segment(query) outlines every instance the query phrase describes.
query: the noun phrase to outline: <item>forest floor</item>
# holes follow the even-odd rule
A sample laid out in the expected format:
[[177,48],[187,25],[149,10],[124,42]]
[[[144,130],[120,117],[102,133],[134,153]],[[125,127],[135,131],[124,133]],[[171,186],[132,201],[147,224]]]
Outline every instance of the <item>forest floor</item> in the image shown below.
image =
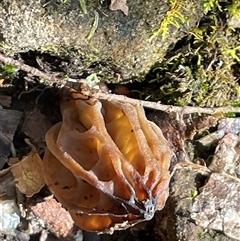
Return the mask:
[[[163,111],[146,108],[146,117],[160,127],[175,153],[170,170],[172,176],[170,184],[170,194],[164,209],[156,212],[152,220],[140,223],[124,231],[117,231],[112,235],[98,235],[80,230],[73,223],[68,213],[51,194],[40,175],[41,163],[46,146],[45,135],[49,128],[61,120],[58,94],[61,84],[43,78],[10,64],[2,63],[0,73],[0,171],[0,193],[3,216],[0,236],[0,240],[36,241],[72,240],[115,241],[138,241],[153,240],[157,241],[194,240],[213,240],[230,241],[239,240],[240,220],[240,157],[239,144],[240,122],[239,115],[240,75],[239,68],[240,60],[239,49],[240,23],[236,5],[219,0],[206,14],[192,31],[176,43],[161,63],[156,63],[147,74],[136,81],[118,81],[119,75],[112,74],[113,82],[99,82],[93,66],[82,67],[80,63],[74,65],[71,58],[62,58],[53,54],[31,51],[15,54],[14,59],[47,73],[50,78],[53,74],[63,80],[67,72],[81,79],[88,79],[88,84],[92,84],[104,92],[127,96],[137,100],[157,102],[170,106],[190,106],[185,112]],[[213,113],[197,112],[191,113],[191,107],[213,108]],[[218,108],[229,106],[228,112]],[[29,164],[35,159],[35,165]],[[30,174],[35,177],[29,179]]]

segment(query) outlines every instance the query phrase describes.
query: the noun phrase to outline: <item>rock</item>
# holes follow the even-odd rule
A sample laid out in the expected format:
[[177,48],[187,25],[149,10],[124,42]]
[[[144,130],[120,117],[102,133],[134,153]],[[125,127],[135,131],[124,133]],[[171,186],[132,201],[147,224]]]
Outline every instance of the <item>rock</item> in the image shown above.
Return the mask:
[[[192,1],[189,5],[189,1],[176,2],[169,6],[169,1],[164,0],[158,3],[153,0],[147,1],[143,0],[129,1],[127,4],[129,8],[129,12],[127,17],[121,10],[113,11],[109,11],[109,6],[107,1],[98,1],[92,0],[86,1],[87,14],[83,14],[78,1],[49,1],[31,0],[27,1],[23,0],[8,0],[0,2],[0,12],[1,16],[0,25],[0,36],[2,36],[2,50],[6,53],[11,54],[33,50],[37,50],[43,52],[50,52],[56,55],[61,55],[74,57],[78,61],[82,62],[84,66],[88,66],[94,63],[100,63],[111,70],[111,76],[114,73],[120,73],[123,79],[144,74],[149,70],[152,65],[162,59],[169,48],[173,47],[177,40],[183,37],[185,33],[197,23],[202,14],[202,5],[201,1]],[[94,33],[94,25],[97,27]],[[155,34],[159,30],[159,34]]]
[[196,224],[205,228],[218,230],[222,232],[227,236],[236,240],[240,240],[239,236],[240,220],[239,202],[240,198],[240,184],[239,180],[229,175],[225,174],[213,173],[210,177],[207,183],[203,188],[202,192],[196,199],[193,205],[191,216],[196,222]]
[[7,234],[14,235],[15,235],[15,230],[18,225],[20,222],[20,218],[18,209],[14,200],[0,200],[0,204],[1,216],[2,216],[0,220],[0,232]]

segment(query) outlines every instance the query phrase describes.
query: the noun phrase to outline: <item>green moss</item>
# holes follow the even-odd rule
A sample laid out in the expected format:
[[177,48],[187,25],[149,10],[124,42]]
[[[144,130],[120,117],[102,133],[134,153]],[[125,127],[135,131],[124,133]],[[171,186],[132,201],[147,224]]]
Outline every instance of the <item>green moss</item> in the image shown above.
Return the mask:
[[2,72],[6,75],[11,75],[16,73],[19,69],[16,67],[12,65],[8,65],[6,64],[2,66]]
[[194,190],[190,193],[192,193],[190,197],[188,197],[189,200],[194,201],[194,200],[198,195],[198,191],[196,190]]
[[200,239],[204,239],[205,237],[206,231],[200,231],[202,232],[198,232],[197,234]]
[[[184,40],[179,44],[180,48],[176,48],[166,56],[164,61],[156,65],[147,77],[150,78],[149,82],[154,90],[156,90],[151,92],[150,100],[159,101],[168,104],[176,104],[182,106],[187,105],[212,107],[217,106],[233,105],[239,102],[240,93],[238,79],[240,75],[239,66],[240,62],[239,31],[228,26],[229,6],[221,6],[218,1],[203,2],[204,10],[207,14],[201,20],[198,25],[188,33],[188,38]],[[147,95],[148,99],[150,91],[146,88],[143,98]],[[238,3],[232,2],[233,8],[238,9]]]
[[240,1],[238,0],[233,0],[231,4],[227,6],[227,10],[228,10],[230,14],[237,18],[240,18]]
[[69,0],[61,0],[62,5],[63,4],[67,4]]
[[[180,28],[181,24],[184,24],[188,19],[188,18],[184,13],[186,10],[186,4],[189,4],[189,1],[187,1],[181,0],[183,1],[175,0],[169,0],[170,8],[166,15],[162,21],[159,27],[152,35],[149,40],[150,41],[151,41],[155,38],[161,36],[163,40],[164,39],[165,39],[168,34],[169,34],[170,26],[173,26],[178,29]],[[192,3],[191,1],[190,4]]]
[[220,12],[222,8],[221,7],[219,4],[218,0],[204,0],[203,5],[204,10],[204,14],[206,14],[210,11],[217,7],[219,11],[220,9]]
[[1,64],[3,65],[0,65],[0,78],[5,81],[3,82],[6,84],[12,84],[12,82],[17,73],[19,69],[16,67],[12,65],[5,64]]
[[60,52],[61,50],[60,51],[59,46],[55,45],[45,45],[47,46],[42,46],[40,50],[42,52],[50,52],[54,54],[56,54]]

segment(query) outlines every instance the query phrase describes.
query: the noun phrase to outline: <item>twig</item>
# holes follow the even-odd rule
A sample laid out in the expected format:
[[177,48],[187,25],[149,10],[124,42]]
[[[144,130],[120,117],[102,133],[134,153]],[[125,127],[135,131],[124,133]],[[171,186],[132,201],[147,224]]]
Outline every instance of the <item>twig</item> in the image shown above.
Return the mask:
[[46,80],[50,81],[51,84],[54,83],[54,82],[59,84],[62,85],[66,82],[65,81],[61,79],[49,74],[39,70],[38,69],[25,64],[20,61],[16,60],[12,59],[14,58],[6,57],[4,54],[0,53],[0,61],[6,64],[12,65],[17,67],[22,70],[35,76],[37,76]]
[[[197,107],[185,106],[183,107],[167,105],[160,104],[160,102],[153,102],[140,100],[136,99],[132,99],[125,96],[112,94],[110,93],[101,92],[93,96],[97,99],[99,99],[110,100],[108,101],[114,100],[122,102],[130,103],[134,105],[141,105],[144,107],[167,112],[173,112],[181,114],[187,114],[200,113],[212,115],[228,113],[240,113],[240,107],[235,107],[229,106],[225,107],[207,108]],[[47,80],[52,84],[56,82],[61,85],[65,84],[67,82],[50,74],[41,71],[33,67],[27,65],[17,60],[15,60],[9,57],[4,56],[4,54],[0,53],[0,61],[20,68],[22,70],[33,75],[43,78]]]
[[141,105],[147,108],[164,111],[169,113],[170,112],[175,112],[181,114],[187,114],[200,113],[214,115],[224,113],[240,113],[240,107],[233,107],[229,106],[225,107],[205,108],[200,107],[184,106],[185,107],[166,105],[160,104],[160,102],[153,102],[140,100],[136,99],[132,99],[125,96],[113,94],[105,93],[99,93],[97,98],[111,101],[112,100],[129,103],[135,105]]

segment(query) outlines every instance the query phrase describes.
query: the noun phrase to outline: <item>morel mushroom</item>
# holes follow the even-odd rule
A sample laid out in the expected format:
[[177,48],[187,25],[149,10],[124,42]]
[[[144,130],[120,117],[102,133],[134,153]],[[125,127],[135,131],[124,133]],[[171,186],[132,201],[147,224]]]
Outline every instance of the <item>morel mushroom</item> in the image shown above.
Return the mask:
[[152,122],[147,120],[143,108],[139,106],[121,102],[102,100],[84,100],[82,95],[71,89],[65,87],[62,93],[71,92],[69,99],[63,97],[61,103],[62,121],[51,128],[46,135],[47,148],[44,158],[45,179],[49,188],[60,202],[68,209],[74,221],[80,228],[90,231],[110,233],[116,230],[125,229],[141,221],[148,220],[152,218],[156,210],[161,210],[164,206],[169,193],[169,182],[170,178],[169,167],[172,154],[167,141],[164,137],[161,130]]

